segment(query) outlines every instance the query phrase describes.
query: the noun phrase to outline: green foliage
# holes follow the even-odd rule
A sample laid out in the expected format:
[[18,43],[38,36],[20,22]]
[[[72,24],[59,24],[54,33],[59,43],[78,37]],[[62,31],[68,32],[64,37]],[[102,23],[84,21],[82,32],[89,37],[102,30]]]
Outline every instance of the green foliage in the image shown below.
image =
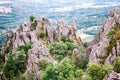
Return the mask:
[[73,63],[71,59],[67,58],[65,58],[62,60],[61,61],[59,64],[52,66],[48,66],[46,70],[43,75],[42,79],[45,80],[81,80],[81,76],[83,75],[83,70],[79,69],[76,70],[75,64]]
[[4,54],[0,54],[0,65],[2,65],[5,61],[5,55]]
[[74,75],[75,70],[75,66],[73,62],[71,62],[73,61],[68,58],[64,58],[55,68],[56,72],[57,75],[58,73],[58,80],[64,80],[70,77],[72,76],[70,75]]
[[59,61],[64,58],[64,56],[68,55],[67,54],[67,50],[68,48],[66,44],[62,42],[55,42],[57,43],[53,43],[49,45],[49,48],[50,52],[55,56],[53,57]]
[[48,62],[44,59],[40,59],[38,64],[39,68],[39,69],[44,71],[47,67],[48,66]]
[[24,64],[26,60],[26,55],[24,51],[25,50],[20,50],[22,51],[17,51],[14,55],[15,60],[15,64],[18,70],[23,73],[25,70],[25,65]]
[[67,39],[63,34],[61,37],[61,41],[66,42],[67,40]]
[[51,66],[48,66],[42,76],[42,80],[58,80],[57,77],[56,73],[55,75],[55,70],[54,66],[50,65]]
[[42,23],[42,30],[44,30],[44,25],[45,25],[43,21]]
[[93,79],[91,80],[102,80],[107,72],[108,70],[112,70],[112,67],[110,66],[101,65],[96,63],[92,63],[88,65],[88,72],[89,76]]
[[34,75],[35,76],[33,72],[29,72],[31,73],[28,73],[25,79],[26,80],[33,80]]
[[30,30],[32,31],[36,29],[37,24],[37,20],[33,20],[35,21],[31,22],[31,25]]
[[87,76],[83,76],[81,80],[92,80],[92,79],[89,75]]
[[3,72],[7,78],[11,78],[13,75],[14,77],[17,72],[15,63],[12,55],[10,55],[7,61],[7,62],[4,67]]
[[18,75],[20,71],[22,74],[25,70],[25,65],[24,64],[26,60],[26,55],[24,51],[25,50],[20,50],[22,51],[18,51],[15,53],[10,55],[5,65],[4,64],[3,73],[5,74],[6,78],[11,78],[9,79],[13,78],[13,77]]
[[114,70],[116,72],[120,73],[120,57],[116,57],[114,63],[113,71]]
[[113,29],[109,31],[107,35],[108,35],[109,38],[113,37],[115,33],[114,29]]
[[84,71],[81,69],[77,69],[75,73],[75,75],[77,79],[77,80],[81,80],[81,76],[85,75],[84,74]]
[[86,41],[84,44],[83,44],[86,49],[88,45],[88,44]]
[[74,50],[76,47],[78,49],[79,48],[78,45],[74,45],[76,44],[69,42],[64,43],[68,46],[68,50]]
[[79,48],[80,52],[84,53],[86,49],[84,46],[80,46]]
[[27,43],[27,44],[23,46],[19,46],[17,50],[18,50],[18,51],[23,49],[26,53],[31,47],[32,43],[33,42],[31,42]]
[[72,55],[73,51],[72,50],[68,50],[67,53],[68,55]]
[[[108,35],[109,41],[109,45],[105,48],[106,50],[106,55],[104,57],[104,61],[105,59],[106,57],[107,59],[107,55],[108,56],[111,51],[112,53],[112,48],[116,46],[116,42],[115,37],[116,32],[115,31],[117,30],[113,29],[110,31],[109,31],[107,35]],[[102,62],[104,62],[103,60]]]
[[83,54],[80,54],[76,55],[76,56],[74,60],[73,60],[76,66],[81,69],[86,69],[87,67],[88,61],[88,57],[87,57]]
[[67,46],[67,45],[62,42],[55,42],[57,43],[53,43],[49,45],[49,49],[52,54],[65,55],[66,55],[68,47]]
[[36,29],[37,23],[37,19],[36,21],[34,16],[30,16],[31,25],[30,30],[32,31]]
[[39,35],[40,38],[44,38],[46,35],[47,34],[43,31],[41,31]]
[[35,18],[35,16],[30,16],[30,21],[33,22]]

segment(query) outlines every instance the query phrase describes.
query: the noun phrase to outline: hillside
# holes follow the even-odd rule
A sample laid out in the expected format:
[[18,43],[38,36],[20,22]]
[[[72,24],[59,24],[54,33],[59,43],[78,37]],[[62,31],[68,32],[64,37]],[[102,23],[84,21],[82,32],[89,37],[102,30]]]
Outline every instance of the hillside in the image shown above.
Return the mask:
[[109,17],[102,26],[99,33],[98,33],[90,43],[83,43],[81,39],[77,33],[76,27],[76,23],[74,22],[70,25],[67,23],[61,20],[57,20],[56,23],[56,28],[51,27],[51,22],[46,18],[45,17],[37,19],[33,16],[30,16],[30,21],[24,23],[14,30],[8,30],[6,35],[7,37],[7,41],[5,45],[0,49],[0,79],[3,80],[112,80],[110,79],[116,80],[120,80],[120,48],[119,42],[120,40],[120,9],[115,9],[110,12]]

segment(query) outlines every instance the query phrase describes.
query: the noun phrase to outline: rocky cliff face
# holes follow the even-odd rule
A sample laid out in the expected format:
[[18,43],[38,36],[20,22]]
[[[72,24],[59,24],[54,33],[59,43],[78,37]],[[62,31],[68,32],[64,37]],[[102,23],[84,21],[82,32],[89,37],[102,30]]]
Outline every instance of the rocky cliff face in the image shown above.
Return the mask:
[[90,43],[89,44],[88,51],[90,55],[89,60],[89,62],[94,62],[101,63],[106,65],[113,64],[114,58],[118,56],[120,56],[120,47],[119,38],[118,38],[120,35],[118,34],[120,29],[119,30],[120,26],[120,9],[115,9],[111,11],[109,15],[111,16],[105,21],[105,22],[102,26],[98,35],[96,36],[95,36],[94,40]]
[[[40,77],[41,73],[41,71],[39,71],[38,64],[39,59],[44,59],[49,63],[54,63],[55,61],[51,56],[48,48],[47,48],[49,44],[60,40],[62,36],[68,37],[67,38],[75,43],[75,44],[82,45],[81,43],[82,43],[81,39],[78,37],[76,37],[76,25],[74,21],[73,25],[69,25],[60,20],[57,21],[57,28],[55,29],[51,27],[50,21],[46,18],[41,18],[37,20],[36,20],[35,26],[33,26],[32,22],[26,22],[15,30],[8,30],[7,33],[7,41],[6,45],[4,45],[0,51],[0,54],[4,54],[5,56],[5,60],[6,62],[9,56],[9,55],[15,53],[16,49],[21,46],[24,46],[31,42],[32,43],[31,46],[26,53],[27,57],[26,66],[26,70],[24,74],[25,75],[32,72],[35,76],[33,79],[36,80],[36,78]],[[44,34],[42,35],[39,33],[41,33],[44,32]],[[41,35],[41,38],[39,38],[40,36]]]

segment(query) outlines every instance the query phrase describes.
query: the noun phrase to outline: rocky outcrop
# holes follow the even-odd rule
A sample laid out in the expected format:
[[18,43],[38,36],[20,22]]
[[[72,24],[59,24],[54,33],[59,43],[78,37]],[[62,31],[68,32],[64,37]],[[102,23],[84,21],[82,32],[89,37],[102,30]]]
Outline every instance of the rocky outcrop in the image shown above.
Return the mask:
[[102,80],[120,80],[120,73],[116,73],[116,72],[109,71],[109,73],[108,71],[104,79]]
[[[115,41],[114,43],[118,45],[112,47],[112,51],[107,53],[107,52],[106,48],[111,44],[110,41],[109,37],[108,36],[109,31],[110,31],[115,27],[113,26],[117,23],[118,24],[120,24],[120,9],[115,9],[111,11],[110,14],[111,15],[102,26],[102,28],[100,30],[99,34],[96,36],[95,37],[91,43],[89,43],[89,45],[87,49],[87,52],[90,52],[88,53],[89,55],[89,62],[93,62],[102,63],[106,65],[114,63],[113,62],[115,57],[118,56],[119,56],[120,52],[119,49],[120,45],[119,44],[119,40],[115,40]],[[118,26],[119,28],[119,25]]]
[[[76,25],[74,21],[73,25],[69,25],[66,23],[60,20],[57,21],[57,28],[55,29],[51,27],[50,21],[46,18],[39,18],[35,23],[31,22],[26,22],[15,30],[8,30],[7,33],[7,41],[6,45],[1,48],[0,53],[1,54],[5,53],[5,61],[7,60],[10,54],[14,54],[18,47],[27,45],[28,43],[32,43],[31,47],[27,52],[26,50],[27,60],[25,64],[26,66],[26,70],[24,74],[26,76],[30,73],[32,73],[36,76],[32,79],[35,80],[41,76],[41,71],[39,69],[38,63],[39,59],[44,59],[49,63],[56,63],[56,62],[51,56],[48,48],[47,48],[49,44],[53,43],[53,42],[61,40],[61,36],[65,36],[68,40],[73,41],[75,41],[73,42],[79,45],[82,45],[82,41],[81,41],[80,37],[76,37]],[[41,32],[43,32],[47,35],[44,36],[44,38],[39,38],[39,36]],[[32,31],[31,29],[32,27]]]

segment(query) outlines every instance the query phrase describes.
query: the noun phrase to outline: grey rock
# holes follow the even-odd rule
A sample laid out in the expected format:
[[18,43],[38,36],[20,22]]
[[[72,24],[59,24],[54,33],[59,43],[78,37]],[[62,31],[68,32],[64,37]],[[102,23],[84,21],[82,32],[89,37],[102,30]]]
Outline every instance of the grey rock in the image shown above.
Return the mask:
[[112,71],[108,71],[106,75],[103,80],[120,80],[120,73],[117,73]]

